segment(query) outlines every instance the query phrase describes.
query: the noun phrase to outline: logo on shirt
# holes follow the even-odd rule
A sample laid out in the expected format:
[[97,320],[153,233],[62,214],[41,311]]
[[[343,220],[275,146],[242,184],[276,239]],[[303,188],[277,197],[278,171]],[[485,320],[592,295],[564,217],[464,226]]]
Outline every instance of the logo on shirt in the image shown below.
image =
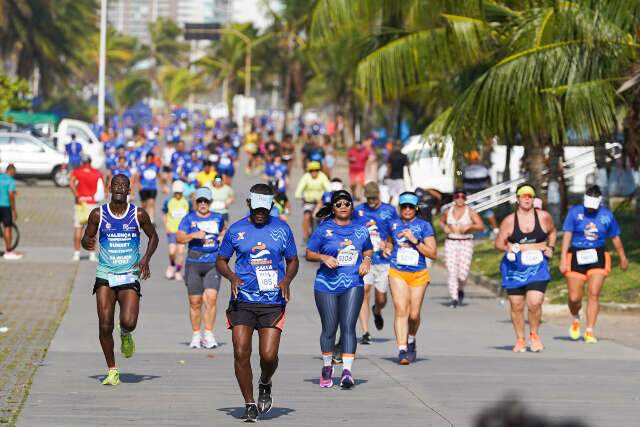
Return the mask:
[[585,226],[584,233],[586,239],[592,241],[594,241],[598,239],[598,229],[595,223],[591,222]]
[[325,237],[329,237],[333,236],[332,230],[331,229],[327,229],[325,232]]
[[245,233],[247,232],[238,232],[236,239],[236,240],[240,241],[238,240],[244,240],[245,236]]
[[266,245],[259,241],[257,245],[252,247],[251,250],[250,257],[253,259],[260,258],[267,255],[270,255],[270,251],[267,249]]
[[107,222],[106,224],[105,222],[105,228],[108,229],[106,230],[111,229],[111,224]]

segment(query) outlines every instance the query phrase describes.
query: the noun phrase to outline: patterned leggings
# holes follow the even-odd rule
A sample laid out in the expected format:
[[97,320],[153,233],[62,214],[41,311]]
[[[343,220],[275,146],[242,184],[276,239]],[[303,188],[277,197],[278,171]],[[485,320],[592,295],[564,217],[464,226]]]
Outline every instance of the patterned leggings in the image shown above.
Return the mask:
[[458,290],[462,288],[468,276],[472,259],[474,243],[472,239],[468,240],[454,240],[446,239],[444,247],[445,251],[445,261],[448,272],[448,278],[447,283],[451,299],[458,299]]

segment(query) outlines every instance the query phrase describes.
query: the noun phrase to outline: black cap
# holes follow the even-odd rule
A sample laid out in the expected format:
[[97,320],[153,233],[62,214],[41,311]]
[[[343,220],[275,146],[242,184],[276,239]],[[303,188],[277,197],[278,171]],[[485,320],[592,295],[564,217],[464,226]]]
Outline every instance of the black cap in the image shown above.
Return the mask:
[[344,190],[339,190],[334,192],[333,191],[331,198],[331,204],[333,204],[342,199],[348,200],[349,202],[353,202],[352,196],[351,195],[348,191]]

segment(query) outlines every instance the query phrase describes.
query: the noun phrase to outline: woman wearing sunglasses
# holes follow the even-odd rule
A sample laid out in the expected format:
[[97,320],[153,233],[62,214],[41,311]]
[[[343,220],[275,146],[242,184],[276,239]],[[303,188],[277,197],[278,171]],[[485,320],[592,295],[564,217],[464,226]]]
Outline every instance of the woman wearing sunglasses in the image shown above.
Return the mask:
[[464,296],[464,286],[469,273],[474,247],[472,232],[484,230],[484,224],[479,214],[466,205],[466,192],[462,189],[456,189],[453,195],[454,202],[453,206],[445,211],[440,219],[440,224],[447,237],[444,244],[445,256],[445,262],[448,273],[447,283],[451,299],[450,307],[455,308],[462,303]]
[[321,318],[322,330],[320,341],[323,363],[319,387],[327,388],[333,386],[333,375],[332,359],[337,329],[340,325],[342,350],[343,370],[339,385],[344,388],[351,388],[355,383],[351,373],[357,345],[356,326],[363,300],[364,292],[363,277],[369,272],[371,264],[372,248],[368,230],[363,224],[352,221],[354,208],[351,194],[343,189],[332,193],[331,202],[320,210],[317,216],[325,219],[312,234],[309,240],[306,253],[307,261],[322,262],[315,277],[314,290],[316,305]]
[[[206,187],[201,187],[195,191],[196,209],[181,219],[176,236],[177,243],[188,244],[188,248],[185,266],[185,282],[187,289],[190,309],[189,314],[192,326],[192,338],[190,344],[190,348],[199,348],[203,346],[208,349],[214,348],[218,346],[213,333],[213,326],[215,321],[217,297],[220,284],[220,277],[215,265],[221,236],[224,232],[225,224],[222,214],[210,211],[212,196],[211,190]],[[201,333],[201,323],[204,323],[204,334]]]
[[437,256],[437,248],[434,231],[430,223],[417,217],[419,198],[414,192],[402,192],[399,197],[399,217],[390,222],[390,230],[393,243],[393,250],[388,244],[384,254],[391,257],[389,273],[390,287],[395,309],[395,315],[394,326],[399,353],[398,360],[400,365],[407,365],[416,360],[416,336],[420,323],[420,313],[426,290],[430,280],[427,259],[435,260]]
[[542,311],[542,305],[547,285],[551,278],[549,267],[549,260],[552,256],[556,240],[556,229],[550,214],[543,210],[535,209],[533,204],[536,192],[532,185],[524,183],[516,189],[517,204],[516,211],[508,216],[502,221],[495,243],[496,249],[505,252],[500,267],[502,278],[502,285],[508,295],[511,307],[511,317],[517,340],[513,348],[514,352],[526,352],[524,306],[528,306],[528,318],[530,329],[530,350],[535,353],[545,349],[538,334]]

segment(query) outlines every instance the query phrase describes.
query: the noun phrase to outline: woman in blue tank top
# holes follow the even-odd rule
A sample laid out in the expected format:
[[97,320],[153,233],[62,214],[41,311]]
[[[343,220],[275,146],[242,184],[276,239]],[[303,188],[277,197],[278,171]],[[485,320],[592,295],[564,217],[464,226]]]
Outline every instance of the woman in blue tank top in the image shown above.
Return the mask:
[[546,287],[551,278],[549,267],[549,260],[552,256],[556,239],[556,230],[551,216],[547,211],[533,208],[533,200],[536,194],[534,187],[527,183],[519,185],[516,191],[517,203],[516,211],[508,216],[502,221],[495,243],[496,249],[505,253],[500,264],[502,279],[502,286],[508,295],[511,307],[511,316],[517,339],[513,352],[526,352],[524,306],[528,306],[528,318],[530,329],[530,350],[539,353],[543,348],[538,332]]

